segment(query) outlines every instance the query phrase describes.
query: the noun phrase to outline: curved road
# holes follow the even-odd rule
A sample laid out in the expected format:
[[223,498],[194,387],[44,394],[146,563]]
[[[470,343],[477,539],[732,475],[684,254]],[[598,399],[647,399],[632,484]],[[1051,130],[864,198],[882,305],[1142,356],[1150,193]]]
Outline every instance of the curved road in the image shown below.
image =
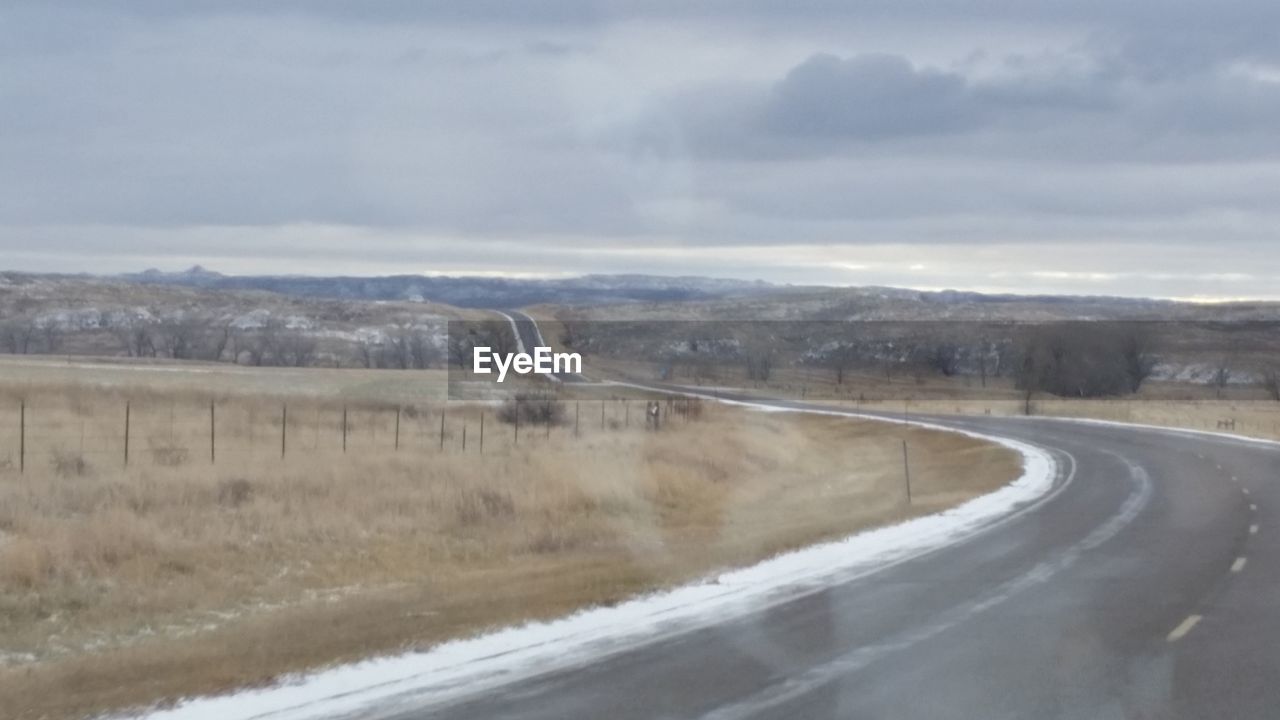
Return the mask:
[[[948,548],[762,611],[598,658],[590,665],[517,680],[497,692],[395,717],[494,720],[500,718],[703,718],[718,720],[746,718],[1081,718],[1280,718],[1280,515],[1280,446],[1206,435],[1045,419],[927,417],[929,422],[1013,438],[1044,448],[1059,458],[1060,477],[1051,498],[1027,513]],[[804,404],[740,397],[731,398],[796,407]]]

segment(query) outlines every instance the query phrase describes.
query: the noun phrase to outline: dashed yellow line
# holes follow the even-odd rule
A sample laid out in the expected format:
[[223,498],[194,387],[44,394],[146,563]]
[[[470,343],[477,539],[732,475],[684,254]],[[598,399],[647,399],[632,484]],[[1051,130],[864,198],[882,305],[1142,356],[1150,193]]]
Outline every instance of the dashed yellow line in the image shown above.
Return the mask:
[[1176,642],[1189,633],[1192,628],[1202,619],[1200,615],[1193,614],[1188,616],[1185,620],[1172,630],[1167,637],[1167,642]]
[[1251,511],[1256,511],[1257,509],[1257,505],[1252,503],[1249,505]]
[[1231,567],[1231,572],[1236,573],[1240,572],[1244,567],[1247,561],[1247,560],[1244,556],[1236,558]]
[[1242,490],[1243,494],[1248,495],[1250,494],[1250,492],[1248,488],[1242,488]]
[[1257,534],[1258,532],[1259,526],[1256,524],[1254,524],[1250,526],[1249,531],[1250,534]]

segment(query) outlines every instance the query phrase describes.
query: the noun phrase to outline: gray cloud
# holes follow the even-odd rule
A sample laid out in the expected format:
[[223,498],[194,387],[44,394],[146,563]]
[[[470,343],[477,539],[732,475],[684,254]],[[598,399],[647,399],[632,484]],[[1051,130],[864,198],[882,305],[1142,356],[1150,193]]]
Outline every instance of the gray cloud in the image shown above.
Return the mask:
[[688,131],[709,154],[771,157],[790,154],[835,154],[852,149],[858,152],[1050,158],[1064,162],[1125,160],[1153,162],[1174,162],[1274,157],[1280,150],[1274,129],[1280,122],[1280,80],[1244,64],[1152,77],[1114,56],[1082,57],[1072,54],[1039,58],[1033,63],[1011,56],[997,66],[995,76],[968,77],[962,72],[914,65],[906,57],[886,54],[856,55],[844,58],[820,52],[804,60],[775,82],[737,88],[731,95],[692,91],[675,103],[687,105]]
[[954,73],[915,68],[903,57],[891,55],[864,55],[843,59],[821,52],[811,57],[793,69],[773,87],[765,111],[764,122],[768,128],[783,135],[842,136],[870,140],[899,136],[939,134],[972,128],[979,120],[965,79]]
[[[572,272],[646,269],[826,281],[1078,288],[1087,291],[1221,293],[1235,275],[1248,275],[1259,294],[1273,276],[1255,269],[1271,243],[1280,154],[1280,8],[1269,2],[927,2],[622,2],[555,0],[526,2],[38,2],[17,0],[0,9],[0,247],[11,267],[89,269],[202,262],[235,270],[396,271]],[[964,263],[958,248],[1019,248],[996,278]],[[931,257],[949,257],[964,269],[955,273],[895,270],[888,247],[909,267]],[[1111,257],[1152,267],[1117,268],[1102,254],[1073,258],[1071,247],[1101,242],[1128,249]]]

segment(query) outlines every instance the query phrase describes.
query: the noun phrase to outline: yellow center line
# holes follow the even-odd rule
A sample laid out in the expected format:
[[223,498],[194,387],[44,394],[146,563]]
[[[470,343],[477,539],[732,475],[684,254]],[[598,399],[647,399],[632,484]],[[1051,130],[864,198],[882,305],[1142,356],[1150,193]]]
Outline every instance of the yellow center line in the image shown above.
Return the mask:
[[1244,567],[1246,563],[1246,557],[1238,557],[1231,566],[1231,570],[1233,573],[1237,573],[1241,571]]
[[1175,642],[1179,640],[1183,637],[1201,620],[1201,616],[1193,614],[1188,616],[1185,620],[1172,630],[1167,637],[1167,642]]
[[1247,488],[1242,488],[1242,492],[1246,495],[1249,495],[1250,493],[1249,489]]
[[1252,503],[1250,505],[1250,510],[1252,511],[1256,511],[1257,509],[1257,505]]
[[1257,524],[1254,524],[1250,526],[1249,530],[1250,534],[1257,534],[1259,527]]

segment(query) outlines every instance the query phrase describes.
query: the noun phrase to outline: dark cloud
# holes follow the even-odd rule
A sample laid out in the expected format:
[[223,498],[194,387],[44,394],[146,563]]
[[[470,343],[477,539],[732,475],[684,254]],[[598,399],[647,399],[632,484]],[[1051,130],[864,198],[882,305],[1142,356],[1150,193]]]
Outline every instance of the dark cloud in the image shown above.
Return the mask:
[[897,136],[948,133],[976,126],[980,119],[965,79],[957,74],[913,67],[905,58],[891,55],[863,55],[845,59],[821,52],[811,57],[793,69],[771,89],[763,120],[768,130],[784,135],[847,137],[871,140]]
[[780,156],[899,152],[919,154],[1055,158],[1066,163],[1086,160],[1169,162],[1234,158],[1276,157],[1280,150],[1274,130],[1280,123],[1280,79],[1251,74],[1248,66],[1225,66],[1154,78],[1113,56],[1077,57],[1042,58],[1034,66],[1009,57],[994,77],[970,77],[960,72],[915,65],[905,57],[885,54],[856,55],[845,58],[820,52],[799,63],[776,81],[719,93],[715,88],[686,94],[673,102],[685,112],[688,131],[710,155],[773,158]]

